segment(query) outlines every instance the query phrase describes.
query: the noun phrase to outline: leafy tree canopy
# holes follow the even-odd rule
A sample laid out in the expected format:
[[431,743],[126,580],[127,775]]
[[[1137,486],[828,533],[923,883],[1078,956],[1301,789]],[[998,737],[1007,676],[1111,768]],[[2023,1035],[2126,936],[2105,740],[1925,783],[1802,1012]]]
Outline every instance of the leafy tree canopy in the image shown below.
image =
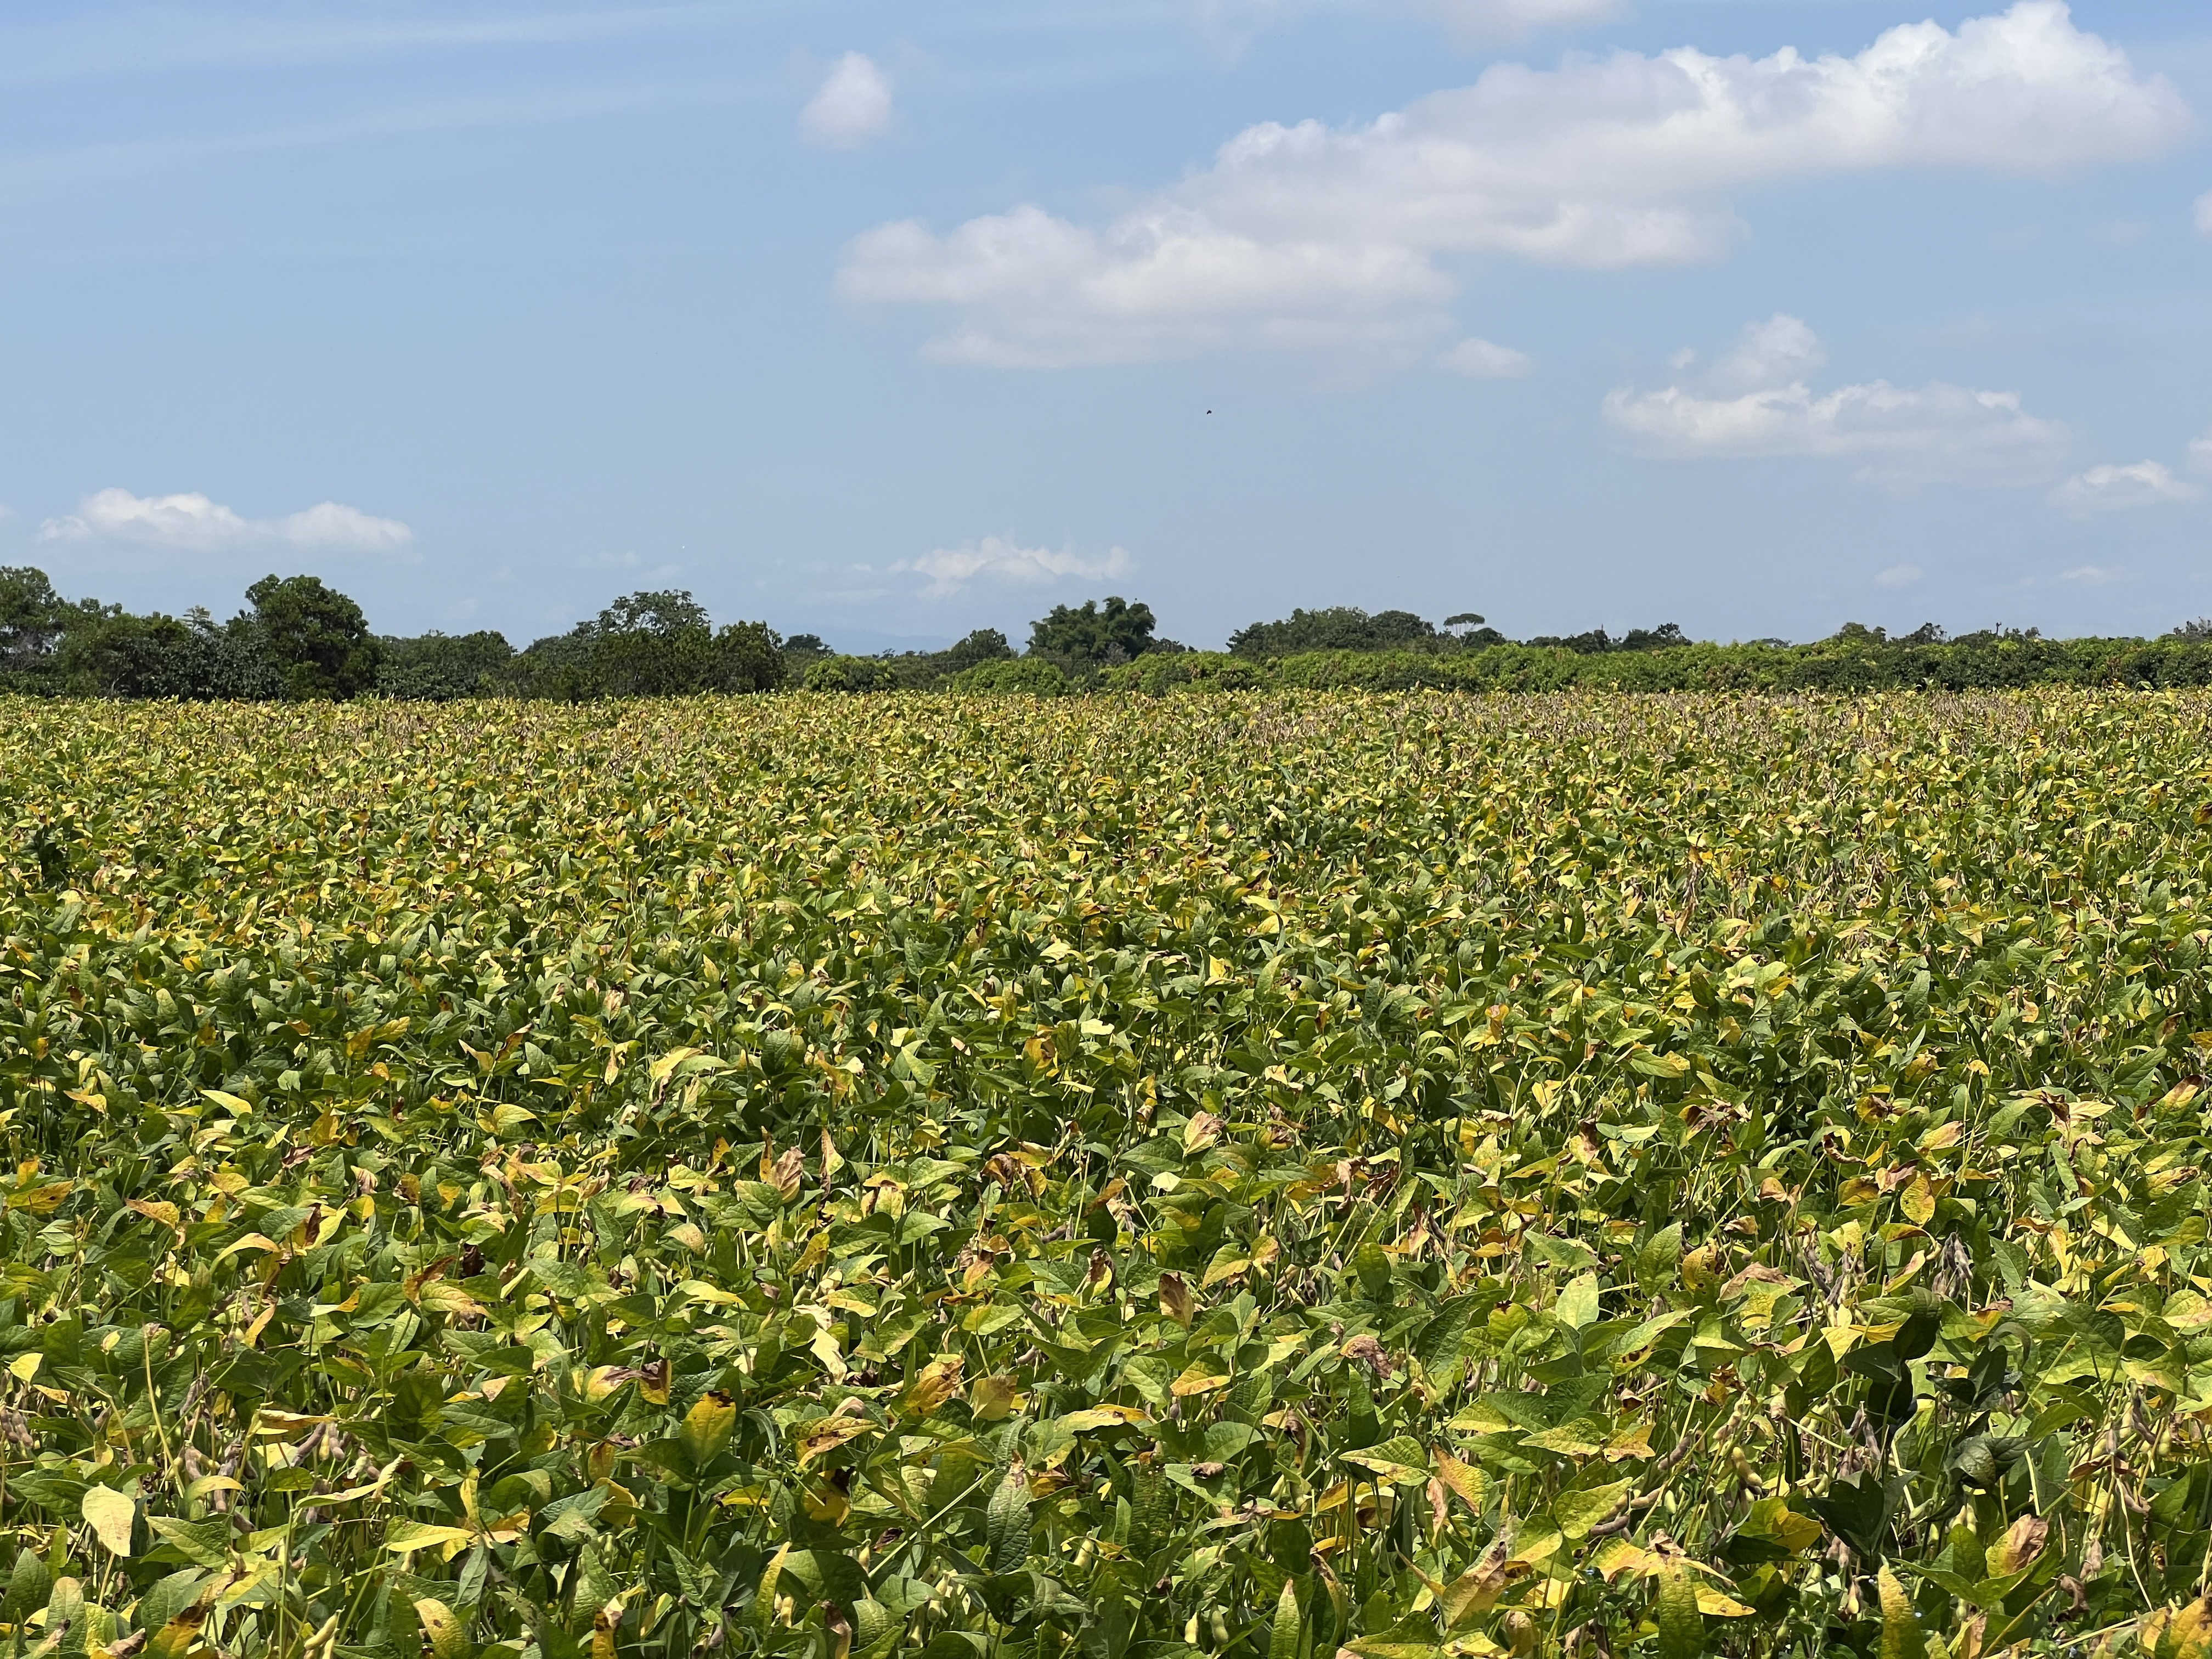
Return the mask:
[[1335,606],[1314,610],[1295,609],[1290,617],[1274,622],[1255,622],[1230,635],[1229,648],[1233,654],[1260,659],[1322,650],[1373,650],[1422,647],[1436,641],[1438,630],[1416,614],[1399,609],[1371,613],[1356,606]]
[[250,621],[282,673],[287,695],[295,699],[354,696],[373,687],[382,649],[370,632],[363,611],[355,601],[309,574],[282,578],[271,574],[247,588],[246,597],[253,607]]
[[1028,653],[1058,661],[1084,672],[1124,663],[1166,644],[1153,638],[1157,621],[1149,605],[1113,595],[1102,602],[1089,599],[1079,607],[1056,605],[1045,617],[1033,621]]

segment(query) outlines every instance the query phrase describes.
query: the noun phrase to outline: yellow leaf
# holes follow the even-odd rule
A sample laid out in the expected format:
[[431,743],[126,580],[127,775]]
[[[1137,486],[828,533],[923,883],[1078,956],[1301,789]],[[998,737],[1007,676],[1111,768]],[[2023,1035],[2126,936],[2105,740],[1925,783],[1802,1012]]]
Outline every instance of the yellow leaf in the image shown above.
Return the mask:
[[1464,1462],[1448,1450],[1439,1448],[1435,1453],[1435,1463],[1438,1477],[1446,1487],[1471,1510],[1479,1515],[1483,1506],[1486,1480],[1480,1468]]
[[386,1550],[403,1554],[451,1544],[467,1543],[475,1535],[466,1528],[403,1521],[392,1528],[384,1543]]
[[470,1649],[465,1624],[444,1601],[431,1598],[416,1599],[414,1605],[426,1643],[434,1659],[465,1659]]
[[135,1499],[111,1486],[102,1485],[88,1487],[82,1500],[82,1516],[100,1541],[112,1554],[130,1557],[137,1506]]
[[1071,1432],[1109,1426],[1146,1425],[1151,1421],[1144,1413],[1130,1407],[1117,1405],[1107,1405],[1075,1411],[1056,1419],[1060,1427]]
[[807,1427],[799,1437],[799,1466],[803,1468],[815,1458],[824,1455],[855,1438],[873,1430],[877,1425],[865,1418],[845,1417],[825,1419]]
[[1936,1205],[1936,1194],[1929,1177],[1923,1171],[1915,1174],[1900,1199],[1900,1206],[1904,1212],[1916,1225],[1925,1226],[1935,1215]]
[[1877,1583],[1882,1620],[1879,1647],[1880,1659],[1926,1659],[1926,1644],[1911,1599],[1891,1570],[1885,1565],[1878,1572]]
[[924,1419],[933,1414],[959,1391],[963,1361],[950,1356],[933,1360],[925,1366],[899,1399],[898,1408],[901,1415]]
[[64,1180],[27,1188],[20,1188],[7,1194],[7,1205],[9,1208],[41,1215],[50,1213],[60,1206],[74,1190],[75,1182]]
[[1198,1362],[1194,1362],[1170,1383],[1170,1394],[1177,1399],[1186,1398],[1228,1387],[1231,1379],[1226,1376],[1208,1374]]
[[2031,1565],[2042,1553],[2049,1532],[2049,1523],[2035,1516],[2023,1516],[2016,1519],[1986,1554],[1986,1571],[1992,1576],[2001,1577],[2019,1571]]
[[1018,1386],[1014,1378],[1004,1372],[980,1378],[969,1386],[968,1395],[970,1410],[981,1421],[997,1421],[1009,1414],[1019,1397]]

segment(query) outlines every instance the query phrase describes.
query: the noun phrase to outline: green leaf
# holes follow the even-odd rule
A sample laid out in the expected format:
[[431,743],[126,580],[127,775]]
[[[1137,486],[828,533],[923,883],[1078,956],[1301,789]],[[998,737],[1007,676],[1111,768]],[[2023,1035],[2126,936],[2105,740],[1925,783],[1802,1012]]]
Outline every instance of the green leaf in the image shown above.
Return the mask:
[[224,1569],[229,1563],[234,1532],[222,1518],[199,1522],[188,1522],[165,1516],[149,1516],[146,1520],[149,1528],[198,1566],[215,1570]]
[[1019,1461],[1009,1467],[987,1506],[986,1534],[990,1568],[997,1573],[1009,1573],[1017,1571],[1028,1559],[1031,1531],[1030,1484]]
[[1298,1596],[1297,1578],[1293,1576],[1285,1579],[1274,1611],[1267,1647],[1267,1659],[1298,1659],[1301,1643],[1303,1621]]
[[1704,1620],[1698,1607],[1696,1586],[1688,1570],[1679,1563],[1671,1563],[1659,1573],[1653,1614],[1658,1632],[1657,1650],[1661,1659],[1698,1659],[1705,1649]]
[[1585,1537],[1590,1529],[1613,1514],[1638,1483],[1632,1479],[1601,1486],[1559,1493],[1550,1506],[1550,1512],[1561,1534],[1571,1540]]
[[737,1416],[736,1402],[728,1395],[716,1391],[702,1395],[686,1414],[677,1435],[694,1478],[702,1475],[728,1444],[734,1432]]

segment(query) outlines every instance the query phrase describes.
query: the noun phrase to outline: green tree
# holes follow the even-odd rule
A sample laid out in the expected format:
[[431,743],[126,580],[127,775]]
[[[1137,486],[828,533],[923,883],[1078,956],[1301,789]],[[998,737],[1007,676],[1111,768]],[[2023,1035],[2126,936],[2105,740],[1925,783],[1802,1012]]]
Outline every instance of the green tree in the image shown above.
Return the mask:
[[763,622],[737,623],[714,630],[708,614],[687,590],[644,591],[622,597],[567,635],[539,641],[517,659],[504,678],[520,694],[575,701],[606,696],[647,696],[769,690],[784,684],[788,670],[780,636]]
[[951,676],[984,663],[1010,659],[1017,656],[1005,634],[999,629],[986,628],[975,629],[944,651],[934,654],[934,665],[941,675]]
[[52,653],[64,631],[65,605],[42,570],[29,567],[0,567],[0,666],[17,673],[40,664]]
[[1149,605],[1112,596],[1103,601],[1085,601],[1080,608],[1057,605],[1045,617],[1033,621],[1028,653],[1051,660],[1081,676],[1132,659],[1166,644],[1153,638],[1156,619]]
[[0,680],[28,689],[52,683],[60,647],[69,636],[95,629],[107,619],[120,615],[120,608],[91,600],[70,601],[60,598],[44,571],[33,567],[0,567]]
[[480,695],[489,688],[516,654],[502,634],[484,630],[452,636],[435,630],[420,636],[380,639],[383,654],[376,683],[377,692],[382,696],[415,700],[443,701]]
[[[1432,648],[1449,639],[1418,615],[1406,611],[1384,611],[1371,615],[1358,606],[1336,606],[1311,611],[1295,608],[1290,618],[1253,623],[1231,634],[1228,647],[1232,654],[1263,659],[1320,650],[1370,651]],[[1482,619],[1469,612],[1454,621]]]
[[282,673],[285,696],[295,700],[351,697],[374,687],[383,650],[369,631],[362,610],[355,601],[309,574],[282,578],[271,574],[247,588],[246,597],[254,608],[250,618],[241,617],[233,626],[252,627]]
[[142,617],[115,611],[91,626],[70,629],[55,654],[56,684],[67,693],[131,698],[246,701],[274,700],[289,695],[288,678],[250,615],[222,625],[203,607],[194,607],[183,619],[160,614]]

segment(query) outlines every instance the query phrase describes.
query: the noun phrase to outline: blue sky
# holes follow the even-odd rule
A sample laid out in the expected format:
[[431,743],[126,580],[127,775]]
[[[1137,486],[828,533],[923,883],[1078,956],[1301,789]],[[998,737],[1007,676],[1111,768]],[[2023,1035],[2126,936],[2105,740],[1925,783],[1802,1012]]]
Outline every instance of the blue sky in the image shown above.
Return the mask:
[[226,613],[259,574],[311,570],[358,597],[383,630],[498,627],[520,643],[637,586],[689,586],[712,609],[860,648],[1025,623],[1052,604],[1114,592],[1148,599],[1168,634],[1198,645],[1301,604],[1480,611],[1513,635],[1678,622],[1698,635],[1818,637],[1845,620],[2153,634],[2212,607],[2212,15],[2172,0],[941,0],[941,3],[400,3],[136,6],[17,0],[0,33],[0,562],[40,564],[66,592]]

